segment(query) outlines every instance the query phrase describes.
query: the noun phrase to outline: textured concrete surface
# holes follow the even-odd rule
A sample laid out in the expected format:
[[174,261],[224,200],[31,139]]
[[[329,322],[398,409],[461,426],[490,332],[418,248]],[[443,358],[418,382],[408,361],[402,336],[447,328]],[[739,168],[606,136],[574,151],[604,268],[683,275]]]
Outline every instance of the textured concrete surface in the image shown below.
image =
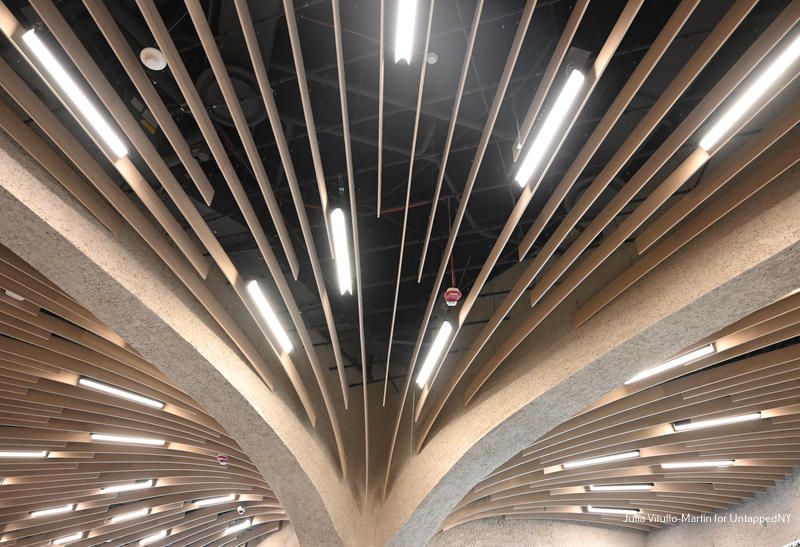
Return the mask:
[[428,544],[428,547],[555,547],[577,546],[588,547],[645,547],[647,533],[634,530],[577,523],[555,521],[484,519],[455,527],[435,535]]
[[258,544],[258,547],[298,547],[300,545],[293,527],[290,523],[283,522],[280,530],[268,536]]

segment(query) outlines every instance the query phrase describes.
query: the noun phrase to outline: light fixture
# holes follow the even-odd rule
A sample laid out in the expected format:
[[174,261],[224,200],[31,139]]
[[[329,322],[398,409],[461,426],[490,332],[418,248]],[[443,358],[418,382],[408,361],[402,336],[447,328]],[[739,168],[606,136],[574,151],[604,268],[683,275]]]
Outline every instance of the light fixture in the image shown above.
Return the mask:
[[30,513],[30,516],[34,518],[52,515],[61,514],[73,511],[75,507],[75,504],[68,504],[68,505],[40,510],[34,511]]
[[699,146],[708,152],[733,126],[736,122],[746,114],[754,104],[793,63],[800,55],[800,36],[797,36],[767,68],[742,94],[728,109],[724,115],[716,122],[700,141]]
[[0,458],[44,458],[48,456],[48,451],[0,451]]
[[89,378],[81,377],[78,382],[79,385],[86,387],[112,395],[118,397],[159,409],[164,409],[164,403],[151,398],[110,385]]
[[136,482],[117,485],[101,488],[101,493],[116,493],[132,491],[145,489],[153,486],[154,482],[153,480],[145,480]]
[[561,465],[565,469],[570,469],[594,465],[635,458],[639,457],[640,453],[639,450],[634,450],[626,452],[603,456],[582,460],[577,460],[564,463]]
[[139,545],[148,545],[167,537],[168,532],[166,529],[160,531],[157,533],[146,537],[139,541]]
[[43,66],[50,76],[53,82],[59,87],[61,91],[76,107],[85,119],[97,133],[117,158],[125,157],[128,153],[128,149],[104,118],[42,41],[35,30],[31,29],[22,34],[22,39],[29,49]]
[[421,388],[427,383],[436,365],[441,360],[441,355],[450,336],[453,329],[452,324],[448,321],[444,321],[439,330],[418,374],[416,381],[417,385]]
[[247,283],[246,288],[249,294],[271,331],[277,338],[282,350],[286,353],[292,352],[293,347],[291,341],[280,323],[279,319],[270,305],[256,280],[253,280]]
[[140,59],[144,66],[153,71],[160,71],[167,67],[167,62],[162,52],[158,49],[154,47],[145,47],[140,52]]
[[585,78],[579,70],[573,69],[559,95],[546,117],[540,130],[524,158],[515,176],[516,182],[521,186],[525,186],[531,178],[535,170],[539,165],[563,124],[580,90]]
[[691,351],[669,360],[659,365],[641,372],[631,378],[624,383],[627,385],[639,381],[673,368],[684,365],[714,353],[716,349],[714,342]]
[[622,484],[600,485],[590,485],[589,490],[593,492],[614,492],[637,491],[649,491],[654,487],[654,483],[633,483],[631,484]]
[[637,514],[641,511],[638,509],[619,508],[605,507],[595,507],[590,505],[586,507],[588,513],[610,514],[617,515],[626,515]]
[[229,495],[211,498],[208,498],[195,501],[194,503],[196,507],[204,507],[232,501],[236,498],[235,494],[229,494]]
[[252,525],[252,519],[248,519],[234,525],[230,526],[224,531],[223,536],[225,536],[239,532],[248,528]]
[[84,537],[84,532],[79,532],[74,534],[55,539],[53,542],[54,545],[62,545],[77,541]]
[[688,431],[705,428],[725,425],[762,419],[761,412],[755,412],[746,414],[717,418],[695,421],[684,420],[672,423],[673,429],[677,432],[684,431]]
[[417,6],[417,0],[398,0],[397,23],[395,41],[395,64],[404,59],[409,65],[411,62]]
[[348,293],[352,294],[352,276],[348,246],[347,227],[344,214],[340,208],[335,208],[330,215],[333,235],[334,259],[336,266],[340,294]]
[[660,464],[663,469],[681,469],[694,468],[717,467],[726,467],[734,465],[735,460],[710,460],[708,461],[682,462],[673,462]]
[[114,524],[131,520],[144,516],[148,515],[150,512],[150,508],[144,508],[139,510],[133,511],[116,516],[111,518],[110,523]]
[[25,298],[19,294],[13,291],[6,289],[4,292],[6,296],[7,296],[15,300],[20,302],[25,301]]
[[157,439],[141,437],[116,435],[96,433],[92,433],[90,436],[93,441],[108,442],[154,446],[165,446],[166,441],[162,439]]

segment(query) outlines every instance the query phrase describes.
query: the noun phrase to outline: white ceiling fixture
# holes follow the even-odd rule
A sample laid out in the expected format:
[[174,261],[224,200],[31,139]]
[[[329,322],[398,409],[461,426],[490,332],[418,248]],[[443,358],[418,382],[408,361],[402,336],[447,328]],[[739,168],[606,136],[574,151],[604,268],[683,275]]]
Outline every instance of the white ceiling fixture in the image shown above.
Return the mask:
[[81,377],[78,382],[79,385],[98,391],[99,391],[134,402],[146,405],[153,408],[164,409],[164,403],[154,399],[101,382],[85,377]]
[[246,284],[247,291],[260,313],[262,317],[266,322],[270,330],[277,339],[282,350],[286,353],[290,353],[293,349],[293,345],[288,335],[282,326],[278,318],[261,289],[257,281],[252,280]]
[[236,500],[236,494],[229,494],[229,495],[210,498],[203,499],[195,501],[194,503],[196,507],[204,507],[223,503]]
[[30,516],[34,518],[59,514],[61,514],[73,511],[75,507],[75,504],[68,504],[63,506],[57,507],[34,511],[30,513]]
[[348,234],[346,221],[342,209],[336,208],[331,212],[330,217],[333,237],[334,257],[337,273],[338,282],[340,294],[344,295],[346,293],[352,294],[352,276],[348,243]]
[[630,484],[622,484],[600,485],[590,485],[589,490],[593,492],[614,492],[637,491],[649,491],[654,487],[654,483],[632,483]]
[[395,41],[395,64],[402,60],[409,64],[411,63],[413,45],[415,30],[415,23],[417,8],[417,0],[398,0],[397,21]]
[[154,480],[145,480],[136,482],[117,485],[101,488],[101,493],[118,493],[139,490],[150,488],[154,485]]
[[638,509],[619,508],[605,507],[595,507],[590,505],[586,507],[587,512],[592,513],[606,514],[619,515],[628,515],[637,514],[641,511]]
[[650,377],[670,369],[688,364],[701,358],[707,356],[716,352],[716,348],[714,343],[710,343],[691,351],[669,360],[655,367],[642,371],[625,382],[625,386]]
[[629,459],[636,458],[640,456],[639,450],[634,450],[626,452],[603,456],[582,460],[578,460],[567,462],[561,465],[565,469],[570,469],[612,462]]
[[144,516],[148,515],[150,512],[150,508],[144,508],[139,510],[133,511],[116,516],[111,518],[110,523],[114,524],[131,520]]
[[719,426],[758,420],[762,418],[761,412],[755,412],[746,414],[724,417],[703,420],[693,421],[686,420],[672,423],[673,428],[676,432],[693,430]]
[[223,535],[225,536],[239,532],[248,528],[252,525],[252,519],[248,519],[231,526],[230,526],[224,531]]
[[20,302],[25,301],[25,298],[19,294],[13,291],[7,289],[5,290],[4,291],[5,295],[15,300],[20,301]]
[[0,458],[44,458],[48,456],[49,452],[47,451],[0,451]]
[[90,436],[93,441],[132,444],[155,446],[164,446],[167,442],[162,439],[147,438],[143,437],[131,436],[116,435],[97,433],[92,433]]
[[531,178],[545,156],[567,117],[585,80],[584,76],[579,70],[573,69],[568,77],[566,82],[544,121],[540,130],[525,156],[515,176],[516,182],[521,186],[525,186]]
[[81,540],[84,536],[84,532],[80,532],[52,540],[54,545],[63,545]]
[[59,87],[65,98],[75,106],[83,117],[118,159],[129,154],[126,146],[93,104],[42,41],[34,29],[30,29],[22,35],[22,40],[51,77],[53,83]]
[[154,47],[145,47],[140,52],[140,59],[144,66],[153,71],[160,71],[166,68],[167,64],[166,60],[162,52],[158,49]]
[[800,55],[800,36],[797,36],[784,50],[741,95],[716,122],[700,141],[699,146],[707,151],[714,147],[730,130],[736,122],[746,115],[760,97],[764,95],[783,73],[787,71]]
[[165,529],[160,531],[157,533],[146,537],[139,541],[139,545],[148,545],[156,542],[168,536],[168,530]]
[[435,339],[417,376],[416,383],[420,388],[427,384],[436,366],[440,361],[446,344],[450,337],[453,330],[452,324],[448,321],[444,321],[436,335]]
[[661,464],[662,469],[681,469],[696,468],[719,467],[728,467],[735,464],[735,460],[709,460],[707,461],[681,462],[670,462]]

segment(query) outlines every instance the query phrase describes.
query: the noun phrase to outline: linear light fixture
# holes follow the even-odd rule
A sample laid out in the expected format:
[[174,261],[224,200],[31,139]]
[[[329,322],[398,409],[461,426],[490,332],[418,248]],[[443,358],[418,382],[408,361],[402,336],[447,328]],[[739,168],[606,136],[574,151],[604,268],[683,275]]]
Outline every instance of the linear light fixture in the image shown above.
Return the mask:
[[145,480],[136,482],[117,485],[101,488],[101,493],[116,493],[140,490],[152,487],[154,484],[154,480]]
[[144,516],[148,515],[150,512],[150,508],[144,508],[139,510],[133,511],[116,516],[111,518],[110,523],[114,524],[131,520]]
[[239,532],[248,528],[252,525],[252,519],[248,519],[234,525],[230,526],[224,531],[223,536],[225,536]]
[[453,330],[452,324],[448,321],[444,321],[440,328],[417,376],[416,383],[420,388],[426,385],[436,365],[440,360],[446,344]]
[[625,382],[625,386],[631,384],[676,367],[685,365],[706,356],[716,352],[716,348],[714,343],[708,344],[669,360],[661,364],[641,372],[637,374]]
[[267,300],[257,281],[252,280],[246,284],[247,291],[273,334],[275,335],[282,349],[286,353],[292,352],[293,347],[292,343],[274,311]]
[[159,409],[163,409],[165,405],[164,403],[154,399],[101,382],[85,377],[81,377],[78,382],[79,385],[98,391],[102,392],[131,401],[135,402]]
[[344,214],[340,208],[336,208],[331,212],[330,217],[332,227],[332,231],[334,251],[334,258],[336,266],[340,294],[348,293],[352,294],[352,276],[348,246],[347,227]]
[[55,539],[53,542],[54,545],[62,545],[74,542],[79,540],[84,537],[84,532],[79,532],[74,534]]
[[635,458],[639,457],[640,453],[638,449],[631,451],[620,453],[603,456],[582,460],[577,460],[563,463],[562,466],[565,469],[570,469],[594,465]]
[[417,0],[398,0],[397,21],[395,43],[395,64],[404,59],[409,65],[411,62],[417,7]]
[[661,464],[662,469],[681,469],[694,468],[717,467],[728,467],[735,464],[735,460],[709,460],[707,461],[681,462],[670,462]]
[[143,545],[142,546],[151,544],[164,538],[168,536],[168,532],[166,529],[160,531],[157,533],[146,537],[139,541],[139,545]]
[[0,458],[44,458],[48,456],[49,452],[47,451],[0,451]]
[[158,439],[142,437],[116,435],[97,433],[92,433],[90,436],[93,441],[107,442],[131,444],[135,444],[153,446],[165,446],[166,441],[162,439]]
[[629,484],[596,485],[590,485],[589,490],[593,492],[614,492],[637,491],[649,491],[654,487],[654,483],[633,483]]
[[13,291],[7,289],[5,290],[4,291],[5,295],[15,300],[20,302],[25,301],[25,298],[19,294]]
[[76,504],[68,504],[63,506],[57,507],[34,511],[30,513],[30,516],[34,518],[53,515],[66,513],[74,510]]
[[685,431],[689,431],[699,429],[719,426],[743,422],[758,420],[762,417],[761,412],[755,412],[746,414],[724,417],[695,421],[683,420],[672,424],[673,428],[676,432]]
[[707,151],[711,149],[733,126],[733,125],[749,111],[755,103],[794,62],[800,55],[800,34],[785,49],[743,93],[728,109],[725,113],[712,127],[700,141],[699,146]]
[[586,507],[587,512],[592,513],[606,514],[621,515],[626,515],[637,514],[641,511],[638,509],[619,508],[605,507],[595,507],[590,505]]
[[43,43],[33,28],[22,34],[22,39],[29,49],[43,66],[55,84],[59,87],[61,91],[76,107],[84,118],[118,159],[128,154],[128,149],[108,123],[60,63],[53,55],[47,46]]
[[229,494],[229,495],[210,498],[203,499],[195,501],[194,503],[196,507],[204,507],[223,503],[235,500],[237,495],[233,494]]
[[546,118],[540,130],[525,156],[515,176],[516,182],[522,187],[526,185],[541,162],[564,122],[583,84],[585,77],[579,70],[573,69]]

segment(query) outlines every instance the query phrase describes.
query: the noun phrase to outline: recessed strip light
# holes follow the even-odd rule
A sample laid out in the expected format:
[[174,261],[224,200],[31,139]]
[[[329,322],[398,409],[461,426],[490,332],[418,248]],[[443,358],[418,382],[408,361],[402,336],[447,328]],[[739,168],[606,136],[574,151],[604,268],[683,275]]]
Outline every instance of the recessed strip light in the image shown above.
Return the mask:
[[4,292],[6,296],[7,296],[15,300],[20,302],[25,301],[25,298],[19,294],[13,291],[6,289]]
[[81,540],[84,536],[84,532],[80,532],[53,540],[53,545],[62,545],[70,543]]
[[673,462],[660,464],[663,469],[682,469],[695,468],[718,467],[726,467],[734,465],[735,460],[710,460],[708,461],[682,462]]
[[111,518],[110,523],[114,524],[131,520],[144,516],[148,515],[150,512],[150,508],[144,508],[142,509],[122,514]]
[[746,414],[695,421],[686,420],[672,423],[673,429],[677,432],[686,431],[732,424],[742,422],[758,420],[762,417],[761,412],[755,412]]
[[444,321],[440,328],[417,376],[416,383],[420,388],[426,385],[432,374],[436,365],[440,360],[446,344],[449,339],[453,329],[452,324],[448,321]]
[[30,513],[30,516],[34,518],[53,515],[66,513],[74,510],[76,504],[68,504],[68,505],[40,510],[34,511]]
[[116,493],[140,490],[152,487],[154,484],[154,480],[145,480],[147,481],[142,481],[117,485],[101,488],[101,493]]
[[589,490],[593,492],[615,492],[638,491],[649,491],[654,487],[654,483],[633,483],[631,484],[623,484],[601,485],[590,485]]
[[239,532],[248,528],[252,525],[252,519],[248,519],[237,524],[231,526],[226,529],[223,534],[225,536]]
[[89,378],[81,377],[78,382],[79,385],[86,387],[128,400],[149,406],[154,408],[161,409],[165,406],[163,402],[147,397],[101,382]]
[[292,351],[293,347],[292,343],[274,311],[270,305],[256,280],[248,282],[246,288],[250,296],[273,334],[278,340],[279,344],[284,352],[288,353]]
[[639,381],[673,368],[685,365],[706,356],[716,352],[715,344],[711,343],[691,351],[669,360],[655,367],[646,370],[639,373],[625,382],[625,386]]
[[49,451],[0,451],[0,458],[44,458],[48,456]]
[[235,494],[229,494],[229,495],[211,498],[208,498],[195,501],[194,503],[196,507],[204,507],[223,503],[235,500],[236,498]]
[[96,433],[92,433],[90,436],[93,441],[133,444],[156,446],[165,446],[166,441],[162,439],[158,439],[141,437],[116,435]]
[[22,35],[22,39],[50,76],[53,82],[59,87],[61,91],[76,107],[85,119],[116,157],[115,159],[128,155],[128,149],[104,118],[42,41],[34,30],[30,29]]
[[333,235],[334,259],[336,266],[340,294],[348,293],[352,294],[352,276],[348,246],[347,227],[344,214],[340,208],[336,208],[330,214]]
[[151,544],[164,538],[168,536],[168,532],[166,529],[154,534],[146,537],[139,541],[139,545],[143,545],[142,546]]
[[417,7],[417,0],[398,0],[397,21],[395,41],[395,64],[404,59],[409,64],[411,63]]
[[531,178],[536,168],[538,167],[563,124],[573,104],[576,99],[585,79],[584,75],[578,70],[573,69],[559,95],[543,123],[542,127],[529,149],[522,163],[515,176],[516,182],[521,186],[525,186]]
[[586,507],[588,513],[610,514],[615,515],[626,515],[637,514],[641,511],[638,509],[619,508],[607,507],[595,507],[590,505]]
[[570,469],[606,463],[629,459],[635,458],[639,457],[640,453],[638,449],[631,451],[615,454],[597,457],[583,460],[579,460],[567,462],[561,465],[565,469]]
[[800,55],[800,36],[797,36],[789,45],[746,90],[739,98],[713,126],[706,134],[699,143],[700,147],[707,151],[716,145],[727,132],[732,128],[734,124],[748,112],[759,98],[763,96],[781,75],[788,70]]

